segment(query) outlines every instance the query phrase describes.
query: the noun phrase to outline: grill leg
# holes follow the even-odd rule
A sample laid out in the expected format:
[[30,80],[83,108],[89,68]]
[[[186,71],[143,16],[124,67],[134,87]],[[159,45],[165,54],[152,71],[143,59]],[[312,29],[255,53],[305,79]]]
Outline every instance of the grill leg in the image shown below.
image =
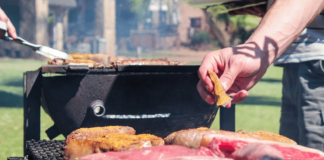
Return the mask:
[[222,130],[231,131],[235,131],[235,104],[233,104],[232,103],[231,108],[228,108],[220,107],[220,129]]
[[24,126],[24,156],[26,156],[27,152],[27,148],[26,141],[31,139],[40,140],[40,114],[41,98],[40,100],[41,95],[41,91],[42,77],[40,72],[39,70],[37,71],[33,71],[24,73]]

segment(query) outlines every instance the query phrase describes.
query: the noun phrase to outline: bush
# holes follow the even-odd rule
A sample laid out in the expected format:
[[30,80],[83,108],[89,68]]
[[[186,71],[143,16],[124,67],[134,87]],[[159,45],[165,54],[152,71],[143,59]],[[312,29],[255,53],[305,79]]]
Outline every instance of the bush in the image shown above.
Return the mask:
[[210,39],[210,37],[208,33],[209,32],[203,31],[197,31],[199,32],[195,32],[191,40],[191,45],[199,45],[209,43]]

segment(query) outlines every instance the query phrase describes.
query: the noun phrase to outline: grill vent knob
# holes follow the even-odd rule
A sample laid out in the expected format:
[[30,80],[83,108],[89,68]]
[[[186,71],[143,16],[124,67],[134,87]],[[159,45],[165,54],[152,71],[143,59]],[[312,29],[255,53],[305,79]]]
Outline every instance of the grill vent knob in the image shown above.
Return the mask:
[[100,117],[101,117],[105,114],[106,110],[105,111],[104,103],[100,100],[96,100],[91,103],[91,108],[92,108],[95,115],[95,116]]

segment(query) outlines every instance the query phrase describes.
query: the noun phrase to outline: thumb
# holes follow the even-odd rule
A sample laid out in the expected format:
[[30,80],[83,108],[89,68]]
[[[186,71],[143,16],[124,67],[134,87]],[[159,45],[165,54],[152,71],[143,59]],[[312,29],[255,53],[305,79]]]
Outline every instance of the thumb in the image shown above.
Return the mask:
[[241,67],[236,67],[236,65],[232,65],[234,66],[230,66],[226,68],[220,78],[220,80],[225,90],[226,91],[230,89],[233,84],[239,73],[241,69],[239,68]]

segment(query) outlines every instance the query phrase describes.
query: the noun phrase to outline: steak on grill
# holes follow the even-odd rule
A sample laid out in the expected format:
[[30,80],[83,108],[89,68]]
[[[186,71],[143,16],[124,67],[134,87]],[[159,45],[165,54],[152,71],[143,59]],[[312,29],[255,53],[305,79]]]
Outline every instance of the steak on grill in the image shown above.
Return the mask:
[[110,64],[110,55],[106,54],[95,54],[87,53],[89,54],[79,53],[73,53],[75,54],[70,54],[70,55],[73,59],[74,60],[90,60],[95,62],[98,63],[106,65],[106,66]]
[[67,136],[66,143],[67,145],[71,140],[75,139],[80,140],[84,140],[94,138],[102,137],[109,133],[123,133],[127,134],[134,135],[136,131],[131,127],[125,126],[107,126],[105,127],[101,127],[85,128],[81,128],[74,131]]
[[200,147],[201,139],[204,134],[215,134],[224,135],[243,138],[250,138],[264,140],[269,140],[283,142],[287,143],[296,144],[297,143],[290,139],[283,136],[268,132],[263,131],[249,132],[241,131],[237,132],[233,132],[220,130],[212,130],[208,128],[202,127],[201,128],[193,129],[183,130],[176,132],[174,132],[169,135],[164,139],[166,144],[181,145],[191,148],[198,148]]
[[110,151],[124,151],[142,148],[146,147],[159,146],[164,145],[164,141],[162,138],[152,135],[147,134],[133,135],[118,133],[109,133],[102,137],[86,139],[75,139],[70,141],[66,146],[64,155],[65,159],[70,160],[76,160],[81,158],[81,157],[95,153],[102,153]]
[[53,65],[85,65],[89,67],[104,67],[105,65],[101,63],[94,62],[93,60],[80,59],[72,60],[55,59],[54,60],[50,60],[49,59],[48,64]]

